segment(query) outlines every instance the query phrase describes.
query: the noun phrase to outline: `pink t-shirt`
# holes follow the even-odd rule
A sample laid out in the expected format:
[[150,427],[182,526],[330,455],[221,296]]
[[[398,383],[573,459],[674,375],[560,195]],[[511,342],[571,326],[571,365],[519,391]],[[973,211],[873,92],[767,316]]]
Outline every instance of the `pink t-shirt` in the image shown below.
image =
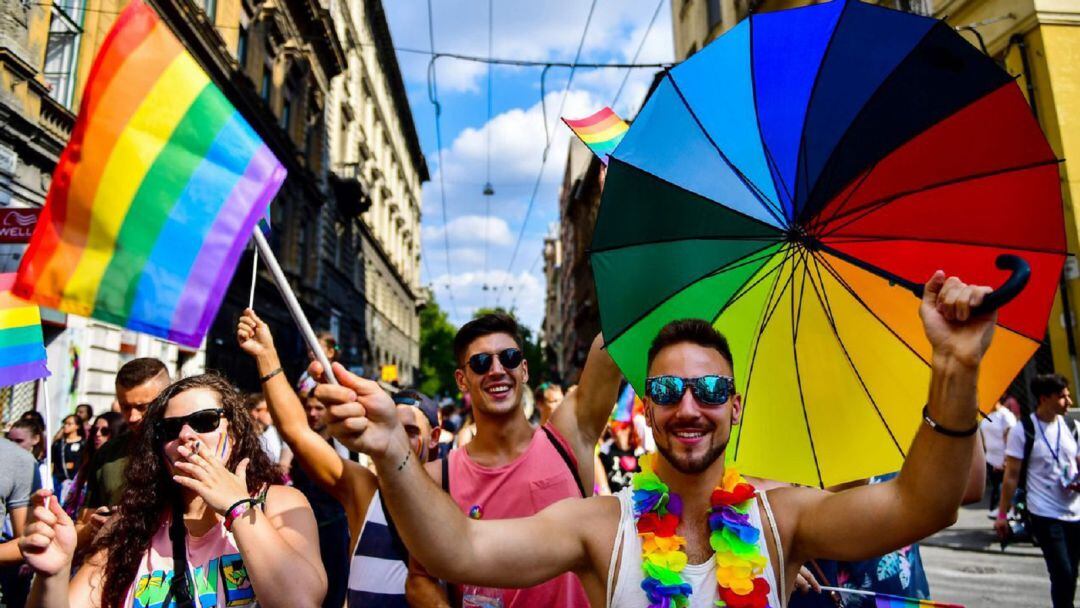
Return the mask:
[[[220,522],[199,538],[190,536],[186,538],[188,567],[196,589],[194,596],[197,608],[249,608],[258,606],[254,591],[232,535]],[[150,546],[140,563],[137,575],[128,591],[124,606],[128,608],[168,608],[174,604],[173,600],[164,605],[174,573],[172,545],[169,536],[169,517],[165,520],[152,539]]]
[[[485,519],[506,519],[530,516],[554,503],[567,498],[580,498],[581,494],[572,472],[544,432],[538,428],[525,453],[514,461],[501,467],[490,468],[477,465],[462,448],[449,453],[450,495],[464,512]],[[588,607],[588,599],[578,578],[570,572],[541,584],[523,589],[497,589],[463,586],[460,590],[464,608]],[[551,425],[546,426],[573,461],[573,453],[566,441]]]

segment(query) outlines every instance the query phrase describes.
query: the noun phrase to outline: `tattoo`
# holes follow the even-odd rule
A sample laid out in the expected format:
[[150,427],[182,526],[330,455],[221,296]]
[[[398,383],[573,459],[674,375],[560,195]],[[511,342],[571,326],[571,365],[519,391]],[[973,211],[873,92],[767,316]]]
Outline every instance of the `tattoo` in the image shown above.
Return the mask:
[[411,450],[410,450],[408,451],[407,451],[406,455],[402,462],[398,465],[397,470],[398,471],[400,471],[405,467],[411,456]]

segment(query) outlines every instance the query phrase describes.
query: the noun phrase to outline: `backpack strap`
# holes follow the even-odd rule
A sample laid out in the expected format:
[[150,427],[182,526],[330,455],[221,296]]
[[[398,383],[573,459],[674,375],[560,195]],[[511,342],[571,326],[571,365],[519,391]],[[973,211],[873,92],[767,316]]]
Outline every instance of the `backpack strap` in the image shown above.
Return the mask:
[[1025,415],[1021,417],[1021,421],[1025,436],[1025,441],[1018,483],[1017,487],[1024,490],[1026,493],[1029,463],[1034,445],[1036,439],[1034,425],[1030,415]]
[[441,485],[444,492],[450,494],[449,464],[450,454],[448,453],[441,460]]
[[575,462],[561,442],[547,425],[540,426],[570,471],[577,485],[582,497],[588,497]]

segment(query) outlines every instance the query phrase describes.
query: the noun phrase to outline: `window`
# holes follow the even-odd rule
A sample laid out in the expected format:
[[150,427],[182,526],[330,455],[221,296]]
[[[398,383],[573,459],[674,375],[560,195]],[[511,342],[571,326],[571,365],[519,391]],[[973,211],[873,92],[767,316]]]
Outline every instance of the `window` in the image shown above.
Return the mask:
[[236,53],[236,57],[242,71],[246,70],[248,55],[249,31],[249,23],[247,18],[243,17],[239,25],[237,46]]
[[263,74],[260,91],[260,95],[265,103],[269,106],[270,105],[273,83],[273,76],[275,56],[274,50],[269,41],[267,41],[265,54]]
[[706,6],[708,29],[711,31],[715,26],[721,22],[723,18],[723,14],[720,0],[706,0]]
[[51,88],[50,95],[66,107],[72,108],[75,84],[75,73],[82,30],[83,6],[82,0],[57,0],[52,9],[43,75]]
[[211,23],[216,25],[216,0],[202,0],[201,5],[205,12]]
[[292,113],[292,102],[291,91],[287,90],[283,98],[282,110],[280,120],[280,127],[288,133],[290,128]]
[[265,69],[263,75],[260,94],[263,100],[268,104],[270,103],[270,96],[272,84],[272,79],[270,69]]

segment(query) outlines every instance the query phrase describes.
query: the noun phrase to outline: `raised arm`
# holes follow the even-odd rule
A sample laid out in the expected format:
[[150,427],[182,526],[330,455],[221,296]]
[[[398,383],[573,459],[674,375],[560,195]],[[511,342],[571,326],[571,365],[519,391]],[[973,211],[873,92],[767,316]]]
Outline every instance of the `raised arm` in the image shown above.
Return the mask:
[[497,587],[524,587],[540,583],[563,572],[583,570],[588,563],[583,530],[596,518],[591,515],[590,501],[567,500],[559,502],[534,516],[522,519],[481,521],[468,519],[448,495],[437,486],[411,452],[407,436],[396,415],[393,401],[377,384],[351,374],[338,364],[334,364],[334,372],[341,386],[320,385],[315,393],[328,408],[329,422],[332,434],[350,448],[370,455],[378,470],[380,487],[396,526],[410,552],[432,575],[445,580]]
[[[803,489],[783,489],[773,492],[781,509],[781,528],[792,531],[789,563],[801,563],[810,558],[858,560],[889,552],[925,537],[953,523],[967,487],[970,467],[976,445],[974,435],[956,438],[931,429],[926,423],[921,423],[899,475],[892,481],[835,493]],[[945,430],[965,431],[977,425],[977,384],[979,365],[992,336],[996,314],[970,318],[970,310],[981,302],[989,288],[967,286],[954,277],[947,279],[939,270],[927,283],[920,313],[933,352],[931,377],[927,406],[930,417]]]
[[[296,459],[313,481],[345,505],[353,499],[353,493],[344,480],[347,475],[347,467],[354,465],[359,469],[359,465],[345,461],[323,437],[309,427],[302,404],[283,372],[278,372],[263,383],[263,392],[275,426]],[[237,337],[240,348],[255,359],[260,377],[265,377],[280,369],[280,363],[268,325],[257,316],[252,309],[246,309],[238,324]]]
[[574,450],[581,478],[587,482],[586,492],[591,492],[591,485],[587,481],[593,479],[593,468],[594,448],[606,425],[616,401],[621,378],[621,373],[610,356],[603,348],[602,335],[597,335],[592,344],[577,389],[566,396],[563,402],[552,416],[551,423],[570,443]]

